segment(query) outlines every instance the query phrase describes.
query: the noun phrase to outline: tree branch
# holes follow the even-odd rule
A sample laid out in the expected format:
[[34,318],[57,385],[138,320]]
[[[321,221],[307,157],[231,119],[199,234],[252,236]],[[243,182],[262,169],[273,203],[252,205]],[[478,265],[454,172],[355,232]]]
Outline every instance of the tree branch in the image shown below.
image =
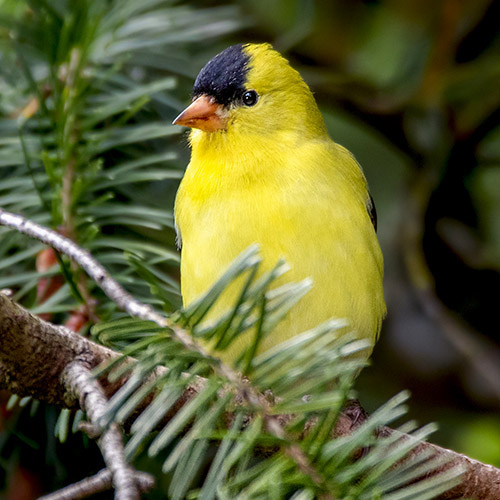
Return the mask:
[[[463,454],[426,442],[422,442],[413,449],[404,460],[408,460],[422,453],[431,453],[431,458],[439,462],[444,464],[427,476],[432,476],[450,469],[456,467],[460,468],[463,472],[461,476],[461,483],[439,496],[440,500],[470,499],[477,500],[492,500],[500,498],[500,469],[493,466],[482,463]],[[382,438],[387,437],[399,432],[384,426],[378,433],[378,436]],[[413,437],[402,434],[403,439],[413,439]]]
[[[79,264],[107,295],[113,301],[132,316],[151,321],[164,328],[168,328],[172,336],[193,352],[197,353],[206,358],[211,357],[208,351],[193,339],[189,333],[149,306],[138,301],[119,285],[109,274],[105,268],[92,257],[90,253],[81,248],[71,240],[58,233],[33,222],[19,215],[10,213],[0,209],[0,224],[5,225],[45,243],[68,256]],[[268,431],[280,440],[286,439],[287,435],[282,427],[275,425],[275,418],[269,410],[266,400],[252,387],[245,384],[240,375],[232,367],[217,359],[218,363],[214,364],[213,369],[229,381],[242,395],[245,401],[255,408],[253,410],[261,414]],[[293,446],[285,451],[296,462],[300,469],[313,470],[307,457],[298,446]],[[320,477],[319,473],[315,473],[310,476],[318,484],[323,483],[324,479]]]
[[121,434],[117,424],[112,422],[107,428],[101,429],[100,419],[105,415],[107,399],[98,381],[94,378],[89,370],[78,360],[67,365],[62,375],[68,388],[74,391],[80,402],[80,406],[85,412],[91,423],[99,432],[100,436],[97,442],[107,467],[111,474],[116,500],[139,500],[140,492],[135,480],[133,471],[126,462]]
[[[79,500],[98,493],[106,491],[112,488],[112,477],[111,472],[107,469],[103,469],[95,475],[84,479],[67,487],[48,495],[39,498],[39,500]],[[133,471],[134,479],[138,486],[141,492],[148,492],[154,485],[154,481],[150,474],[143,472]]]
[[[80,403],[92,413],[92,407],[85,402],[86,388],[90,369],[107,360],[116,359],[120,354],[101,346],[62,327],[55,326],[36,317],[0,293],[0,385],[21,396],[29,395],[41,400],[64,407],[73,408],[78,407],[78,398],[85,399]],[[0,224],[7,225],[53,246],[79,263],[113,301],[132,315],[152,321],[172,331],[173,335],[189,348],[206,355],[182,328],[178,327],[146,305],[139,303],[117,284],[100,264],[95,261],[90,254],[60,235],[23,218],[0,210]],[[492,500],[500,498],[500,469],[479,462],[465,456],[429,443],[422,443],[411,453],[423,453],[442,456],[448,463],[437,467],[431,474],[436,475],[454,466],[460,466],[465,471],[460,485],[440,498],[445,499],[470,497],[479,500]],[[347,411],[343,414],[335,431],[336,437],[346,435],[359,425],[359,414]],[[125,382],[125,378],[111,385],[102,379],[102,392],[96,389],[95,397],[110,397]],[[282,425],[289,421],[286,415],[267,421],[268,430],[280,438],[284,429],[276,429],[276,423]],[[244,400],[250,402],[254,408],[261,409],[262,401],[255,392],[244,385]],[[199,386],[193,385],[178,399],[176,410],[196,395]],[[239,387],[239,378],[235,372],[221,363],[218,368],[220,372]],[[85,384],[74,379],[76,371],[86,380]],[[380,436],[384,437],[395,431],[387,429],[380,432]],[[91,418],[93,425],[98,418],[99,409]],[[116,444],[116,435],[113,430],[111,441]],[[300,454],[294,458],[299,462],[304,457]]]
[[45,322],[13,302],[4,294],[0,292],[0,386],[22,397],[29,396],[60,407],[79,408],[78,399],[68,389],[61,377],[65,369],[71,362],[78,361],[89,369],[120,355],[111,350],[96,344],[64,327]]
[[[97,344],[71,331],[40,320],[2,294],[0,294],[0,385],[5,388],[22,396],[29,395],[62,407],[74,408],[78,406],[78,399],[72,390],[69,390],[64,380],[65,369],[70,363],[84,359],[87,366],[95,366],[104,361],[117,358],[120,354]],[[422,443],[411,453],[421,453],[434,454],[444,458],[448,464],[435,470],[432,474],[438,474],[452,466],[461,466],[464,471],[460,485],[439,498],[446,500],[454,498],[471,498],[479,500],[497,500],[500,496],[500,469],[479,462],[466,456],[430,443]],[[360,424],[359,412],[345,411],[338,422],[335,432],[335,437],[346,436]],[[200,385],[192,384],[179,399],[175,407],[176,411],[197,394]],[[108,398],[126,382],[125,378],[112,385],[102,379],[103,389]],[[395,431],[384,429],[379,433],[382,438]],[[284,416],[277,420],[284,425],[290,420]],[[28,375],[32,369],[36,369],[36,377],[32,378]],[[44,352],[46,348],[52,354],[45,358]],[[151,402],[146,400],[138,412]],[[18,321],[24,328],[15,328]],[[33,349],[36,344],[43,346],[37,350]]]
[[[116,281],[112,278],[104,267],[92,257],[90,253],[80,247],[70,239],[56,232],[42,226],[19,215],[8,212],[0,208],[0,225],[4,225],[26,235],[43,242],[69,257],[80,265],[84,271],[88,274],[111,300],[120,308],[129,313],[131,316],[156,323],[159,327],[168,328],[172,336],[193,352],[196,352],[206,358],[211,356],[200,344],[196,343],[186,331],[146,304],[140,302],[131,295]],[[220,361],[213,368],[235,385],[239,385],[240,375]]]

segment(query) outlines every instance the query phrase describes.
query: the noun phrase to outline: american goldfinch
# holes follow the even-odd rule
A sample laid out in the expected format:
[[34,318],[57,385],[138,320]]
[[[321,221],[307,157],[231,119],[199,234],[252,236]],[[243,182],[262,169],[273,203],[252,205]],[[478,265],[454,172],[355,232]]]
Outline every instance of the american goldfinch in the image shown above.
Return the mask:
[[[374,207],[363,172],[351,153],[330,138],[312,93],[297,71],[268,44],[240,44],[229,47],[210,60],[199,73],[194,84],[192,103],[174,120],[174,124],[190,127],[191,159],[178,191],[175,204],[175,218],[181,250],[181,289],[184,305],[189,304],[212,285],[236,256],[252,244],[259,244],[262,258],[261,272],[268,271],[283,257],[291,269],[279,279],[278,284],[312,278],[313,288],[288,314],[273,332],[261,342],[259,353],[333,317],[346,318],[357,335],[375,343],[386,311],[382,288],[383,268],[382,254],[376,236]],[[220,355],[225,361],[232,361],[252,337],[245,335]],[[239,290],[233,288],[216,303],[216,313],[232,308]]]

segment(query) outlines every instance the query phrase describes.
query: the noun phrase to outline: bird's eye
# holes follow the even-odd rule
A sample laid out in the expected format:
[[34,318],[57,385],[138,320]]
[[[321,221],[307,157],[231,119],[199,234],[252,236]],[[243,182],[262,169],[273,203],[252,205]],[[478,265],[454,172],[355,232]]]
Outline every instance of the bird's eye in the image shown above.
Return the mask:
[[242,100],[243,104],[250,107],[256,104],[259,96],[255,90],[252,90],[245,92],[242,97]]

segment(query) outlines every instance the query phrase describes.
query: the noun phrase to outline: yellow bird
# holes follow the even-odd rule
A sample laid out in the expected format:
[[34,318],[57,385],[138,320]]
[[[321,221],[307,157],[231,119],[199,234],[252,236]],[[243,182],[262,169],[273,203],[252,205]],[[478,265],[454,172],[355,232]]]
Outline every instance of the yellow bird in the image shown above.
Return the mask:
[[[175,119],[174,124],[190,127],[191,159],[178,191],[175,204],[175,218],[181,250],[181,289],[184,305],[188,305],[211,286],[238,254],[255,242],[260,246],[262,259],[261,272],[270,270],[283,257],[291,268],[277,283],[296,282],[311,277],[314,286],[260,346],[259,353],[333,317],[347,318],[358,337],[376,341],[386,309],[382,289],[383,259],[376,235],[375,209],[362,170],[350,152],[330,139],[323,120],[312,93],[297,71],[268,44],[240,44],[229,47],[209,61],[200,72],[194,84],[192,104]],[[251,337],[245,336],[220,355],[225,361],[233,361]],[[234,305],[238,290],[234,288],[219,299],[215,313],[221,313]]]

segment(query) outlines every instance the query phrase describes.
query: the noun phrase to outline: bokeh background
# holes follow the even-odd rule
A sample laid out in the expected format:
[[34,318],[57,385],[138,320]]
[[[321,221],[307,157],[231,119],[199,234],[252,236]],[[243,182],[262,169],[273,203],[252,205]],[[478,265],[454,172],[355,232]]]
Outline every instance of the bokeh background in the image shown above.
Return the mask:
[[[188,101],[192,81],[205,62],[228,45],[241,42],[270,42],[290,60],[314,91],[333,139],[352,151],[365,171],[378,212],[378,232],[385,258],[385,290],[389,312],[370,366],[358,377],[357,388],[361,402],[369,412],[403,389],[411,390],[408,416],[422,424],[437,421],[439,428],[432,441],[500,467],[500,332],[498,314],[500,303],[500,22],[500,2],[487,0],[301,0],[158,2],[188,12],[186,25],[165,24],[165,37],[170,37],[169,55],[156,51],[146,72],[162,77],[175,76],[176,85],[166,92],[168,100],[151,100],[147,112],[157,120],[168,124]],[[15,483],[45,483],[40,456],[54,476],[61,475],[68,445],[54,444],[52,428],[56,417],[29,417],[26,411],[15,413],[15,426],[5,411],[1,441],[5,489],[11,485],[7,498],[31,498],[29,486],[25,497],[12,492],[13,474],[26,475]],[[10,22],[51,6],[70,12],[72,2],[54,1],[16,2],[0,1],[1,33],[1,61],[15,61]],[[127,193],[129,199],[148,200],[151,206],[171,210],[179,178],[148,183]],[[168,168],[181,172],[190,156],[184,136],[166,138],[176,156]],[[173,231],[155,231],[143,232],[170,249],[174,247]],[[4,125],[11,117],[4,93],[0,98]],[[13,460],[24,464],[23,469],[12,467]],[[169,267],[170,276],[176,277],[176,266]],[[106,161],[114,159],[108,150]],[[34,435],[26,428],[37,428]]]
[[433,421],[440,425],[433,441],[500,466],[500,331],[497,316],[500,293],[500,40],[499,36],[500,2],[483,1],[388,1],[260,1],[240,4],[253,23],[231,41],[268,41],[288,56],[314,90],[333,139],[350,149],[364,168],[378,212],[380,240],[385,258],[385,290],[389,313],[370,368],[364,371],[357,384],[362,403],[372,410],[394,393],[406,388],[412,392],[409,415],[421,423]]

